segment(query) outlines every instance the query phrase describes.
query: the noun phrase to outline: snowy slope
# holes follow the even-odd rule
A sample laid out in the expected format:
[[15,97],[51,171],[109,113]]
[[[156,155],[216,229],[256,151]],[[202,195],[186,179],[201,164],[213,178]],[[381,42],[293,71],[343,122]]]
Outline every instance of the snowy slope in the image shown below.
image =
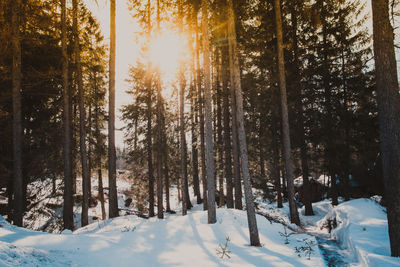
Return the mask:
[[355,199],[343,203],[334,208],[321,220],[317,224],[321,226],[326,220],[335,218],[337,223],[337,227],[331,231],[331,236],[338,241],[342,248],[346,248],[350,252],[353,257],[353,262],[352,266],[400,266],[400,259],[396,258],[390,257],[390,249],[388,232],[387,217],[385,208],[370,199]]
[[[314,239],[306,234],[297,234],[289,236],[290,244],[284,245],[284,238],[278,233],[283,231],[282,225],[268,222],[264,217],[257,216],[261,242],[263,247],[249,247],[246,212],[242,211],[222,209],[217,209],[217,223],[213,225],[207,224],[207,212],[199,210],[191,212],[186,216],[170,215],[165,220],[159,220],[155,218],[148,220],[131,215],[92,224],[73,233],[54,234],[32,231],[10,225],[3,218],[0,222],[0,266],[7,266],[177,266],[323,266],[323,261],[317,248],[309,261],[305,256],[298,257],[294,250],[294,246],[300,246],[298,241],[305,238]],[[220,259],[217,255],[216,250],[219,244],[224,245],[227,236],[232,240],[228,244],[228,250],[232,251],[231,258]]]

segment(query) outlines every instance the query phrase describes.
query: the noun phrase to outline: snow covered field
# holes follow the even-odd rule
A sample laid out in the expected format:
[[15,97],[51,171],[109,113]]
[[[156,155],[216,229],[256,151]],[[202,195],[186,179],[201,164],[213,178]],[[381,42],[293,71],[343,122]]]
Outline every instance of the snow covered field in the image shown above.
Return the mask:
[[[385,208],[370,199],[358,199],[345,202],[334,208],[326,200],[313,204],[315,216],[303,216],[304,211],[300,208],[300,215],[304,230],[289,223],[287,204],[281,209],[276,209],[276,203],[268,203],[257,197],[258,211],[271,220],[257,214],[257,219],[262,247],[249,247],[246,211],[231,210],[223,208],[217,209],[217,223],[213,225],[207,224],[207,212],[203,211],[201,205],[197,205],[189,211],[187,216],[182,217],[177,199],[177,189],[171,188],[171,207],[176,210],[177,214],[167,214],[165,219],[152,218],[148,220],[131,215],[104,221],[98,220],[87,226],[73,232],[65,231],[60,234],[40,232],[12,226],[0,216],[0,266],[187,266],[400,266],[400,260],[390,256]],[[100,204],[90,209],[91,218],[100,215]],[[228,255],[221,258],[218,252],[225,244],[228,237],[227,247]],[[119,181],[120,192],[129,188],[128,181]],[[336,226],[329,234],[327,222],[335,222]],[[124,207],[124,196],[120,193],[119,206]],[[79,206],[75,211],[79,215]],[[97,186],[94,182],[93,189]]]
[[[275,223],[271,224],[261,216],[257,216],[261,240],[263,247],[249,247],[246,213],[242,211],[218,209],[217,213],[218,219],[217,223],[213,225],[207,224],[207,213],[199,210],[189,212],[188,216],[171,215],[162,221],[155,218],[148,220],[139,218],[135,216],[127,216],[92,224],[73,233],[53,234],[32,231],[12,226],[3,220],[0,221],[0,266],[7,266],[323,266],[323,261],[317,248],[309,260],[304,256],[298,257],[293,247],[300,245],[296,240],[314,238],[304,234],[290,235],[290,244],[284,245],[284,238],[278,233],[283,230],[282,225]],[[231,251],[228,258],[221,259],[217,254],[219,244],[224,245],[226,237],[230,238],[227,249]]]

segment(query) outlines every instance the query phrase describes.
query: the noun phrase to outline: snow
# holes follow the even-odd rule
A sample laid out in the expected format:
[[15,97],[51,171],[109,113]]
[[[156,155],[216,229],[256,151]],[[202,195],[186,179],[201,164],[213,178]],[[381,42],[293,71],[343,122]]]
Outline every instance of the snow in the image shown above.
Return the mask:
[[[339,198],[340,205],[333,207],[328,199],[313,204],[314,216],[304,216],[304,207],[298,209],[303,228],[290,223],[288,203],[284,203],[284,208],[276,209],[276,203],[263,201],[259,190],[254,190],[259,213],[265,216],[256,215],[262,247],[249,247],[249,236],[246,212],[222,208],[217,208],[217,224],[207,224],[207,212],[202,210],[202,205],[196,205],[189,211],[187,216],[181,216],[181,207],[178,201],[176,185],[170,188],[171,195],[171,207],[177,214],[165,214],[165,219],[152,218],[144,219],[133,214],[103,221],[94,219],[94,217],[101,218],[100,204],[89,209],[90,224],[75,231],[54,229],[53,233],[46,233],[13,226],[0,216],[0,266],[400,266],[400,259],[390,257],[387,221],[385,210],[378,202],[381,198],[374,195],[373,200],[365,199],[357,199],[346,202]],[[43,227],[47,222],[56,225],[58,219],[51,221],[52,214],[60,216],[62,197],[60,194],[51,195],[51,180],[47,179],[30,185],[35,195],[33,199],[34,208],[26,225],[34,229]],[[125,193],[131,186],[128,180],[118,179],[119,206],[128,210],[133,208],[124,208]],[[220,258],[218,252],[225,243],[229,236],[227,248],[229,257]],[[80,208],[78,204],[74,209],[76,227],[80,226]],[[312,252],[309,258],[301,249],[307,248],[306,243],[311,243]],[[330,233],[327,228],[328,222],[335,220],[337,225]],[[97,180],[93,179],[92,184],[93,194],[97,194]],[[196,203],[192,188],[190,188],[191,202]],[[38,217],[33,217],[34,212],[45,211],[44,215],[40,212]],[[285,239],[284,235],[288,236],[288,245]],[[103,185],[107,188],[107,178]],[[61,189],[57,183],[57,192]],[[105,208],[108,212],[108,201]]]
[[[338,266],[334,263],[341,263],[340,266],[400,266],[400,258],[395,258],[390,256],[390,246],[388,232],[386,209],[379,204],[381,197],[375,196],[370,199],[363,198],[359,199],[355,199],[345,202],[343,198],[339,198],[339,205],[334,208],[331,204],[331,200],[327,199],[313,204],[314,216],[305,216],[305,211],[303,207],[299,209],[300,219],[304,230],[308,233],[316,237],[322,254],[325,254],[325,261],[329,261],[331,266]],[[287,225],[292,228],[296,229],[296,225],[290,224],[288,203],[284,203],[284,207],[277,210],[275,202],[269,203],[264,202],[257,198],[259,211],[275,221],[279,221]],[[328,222],[335,220],[337,226],[329,232],[328,227]],[[336,257],[336,259],[331,259],[331,257]]]
[[332,238],[336,239],[342,247],[350,251],[353,257],[353,266],[400,266],[400,258],[390,257],[390,251],[388,230],[386,210],[372,199],[356,199],[345,202],[332,209],[318,224],[321,225],[324,220],[335,218],[338,226],[332,230],[331,234]]
[[[263,247],[249,247],[246,211],[242,211],[219,208],[217,212],[217,223],[212,225],[207,224],[207,211],[197,210],[189,212],[187,216],[169,215],[163,220],[153,218],[146,220],[133,215],[120,217],[98,223],[94,223],[71,233],[54,234],[32,231],[10,225],[3,218],[0,222],[0,265],[5,266],[103,266],[323,266],[323,262],[318,250],[312,254],[309,261],[305,256],[298,257],[293,248],[300,245],[299,241],[306,238],[313,240],[315,239],[305,234],[295,234],[290,236],[290,243],[285,246],[283,237],[278,233],[284,231],[281,224],[269,222],[261,216],[257,216],[261,242]],[[224,245],[226,237],[229,237],[228,248],[231,252],[231,258],[220,259],[217,255],[216,250],[219,244]]]

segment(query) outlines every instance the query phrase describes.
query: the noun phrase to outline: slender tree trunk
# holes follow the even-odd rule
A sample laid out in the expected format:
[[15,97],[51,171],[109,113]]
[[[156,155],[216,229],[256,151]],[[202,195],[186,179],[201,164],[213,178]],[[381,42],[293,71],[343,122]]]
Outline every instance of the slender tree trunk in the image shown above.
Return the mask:
[[160,78],[158,78],[157,93],[157,215],[159,219],[164,219],[163,208],[163,165],[162,132],[162,124],[161,120],[162,112],[162,106]]
[[[281,179],[280,171],[279,152],[279,146],[278,125],[278,107],[274,107],[272,123],[272,128],[273,134],[272,132],[273,144],[273,173],[277,198],[277,208],[283,208],[282,194]],[[277,103],[277,100],[273,102]]]
[[350,142],[349,144],[350,138],[350,122],[348,102],[349,102],[348,98],[346,78],[346,66],[345,61],[344,48],[342,48],[342,54],[341,58],[342,62],[342,78],[343,94],[343,98],[344,106],[343,104],[344,122],[344,150],[343,152],[345,160],[343,168],[343,194],[346,201],[350,200],[350,190],[349,185],[350,165],[351,159]]
[[[190,202],[189,197],[187,193],[188,183],[187,171],[186,146],[185,123],[184,111],[184,107],[185,103],[184,98],[186,83],[184,75],[183,64],[182,66],[182,62],[179,67],[179,87],[180,85],[179,94],[180,99],[179,102],[180,130],[180,160],[181,160],[180,164],[181,170],[180,168],[181,174],[181,187],[182,193],[181,191],[182,201],[182,214],[183,216],[187,214],[188,204]],[[180,18],[179,29],[182,33],[182,4],[181,0],[179,0],[178,5],[178,13]]]
[[204,100],[203,93],[201,76],[200,61],[200,45],[199,36],[198,31],[199,33],[199,27],[196,27],[196,56],[197,82],[198,102],[198,106],[200,121],[200,145],[201,167],[201,175],[203,194],[203,210],[207,210],[207,202],[208,204],[207,195],[207,178],[206,165],[205,146],[204,115]]
[[88,193],[88,183],[89,179],[87,155],[86,138],[86,115],[84,104],[83,80],[80,53],[78,18],[79,11],[78,0],[73,0],[73,22],[74,44],[74,49],[77,77],[77,81],[79,100],[79,112],[80,134],[80,150],[82,170],[82,193],[83,195],[81,220],[82,226],[86,226],[88,223],[88,206],[89,202]]
[[281,93],[282,124],[283,136],[283,145],[285,164],[288,193],[289,204],[290,212],[290,216],[291,222],[300,225],[300,221],[294,197],[293,169],[291,155],[290,132],[289,126],[288,111],[287,103],[286,86],[285,70],[283,50],[282,24],[281,17],[280,4],[280,0],[274,0],[274,4],[276,21],[277,44],[278,56],[279,80],[279,85]]
[[216,68],[216,108],[217,114],[216,118],[217,140],[218,161],[217,168],[217,173],[219,177],[219,201],[218,206],[221,207],[224,205],[224,167],[223,169],[224,164],[223,160],[224,152],[223,145],[222,130],[223,132],[222,125],[222,111],[221,94],[222,94],[221,90],[222,62],[220,58],[222,53],[220,49],[216,49],[216,57],[215,61],[217,65]]
[[184,178],[184,187],[186,198],[186,203],[187,209],[191,209],[193,207],[190,200],[189,189],[188,175],[188,171],[187,164],[188,166],[187,160],[188,156],[187,152],[187,148],[186,137],[185,139],[185,151],[184,149],[185,161]]
[[373,27],[374,54],[376,69],[376,78],[377,84],[379,115],[381,148],[385,190],[385,195],[387,207],[389,234],[391,249],[391,255],[395,257],[400,257],[400,155],[400,116],[400,99],[394,45],[394,40],[393,29],[390,23],[388,11],[388,0],[372,0]]
[[68,72],[67,38],[66,19],[67,8],[66,5],[66,0],[61,0],[61,30],[62,52],[62,67],[63,89],[63,112],[64,140],[63,154],[64,166],[64,196],[63,215],[64,229],[68,229],[73,230],[74,226],[73,217],[73,199],[72,176],[72,168],[71,155],[72,151],[71,142],[71,133],[70,100],[70,94]]
[[163,160],[162,160],[164,167],[165,186],[166,204],[166,212],[171,212],[170,203],[170,197],[169,186],[170,188],[169,177],[168,158],[168,148],[166,135],[165,122],[165,117],[163,114],[162,119],[162,130],[163,130],[162,134],[162,138],[163,156],[162,154]]
[[[145,81],[147,89],[147,130],[146,134],[147,152],[147,156],[149,183],[148,191],[149,201],[149,217],[153,217],[155,215],[154,210],[154,187],[153,164],[153,158],[152,151],[153,147],[152,140],[152,78],[150,73],[152,68],[151,64],[148,62],[147,68],[146,81]],[[147,38],[150,39],[151,27],[151,1],[149,0],[147,6],[148,18],[147,25],[148,29],[147,34]]]
[[210,60],[209,41],[208,18],[208,0],[201,0],[202,16],[203,55],[204,73],[204,91],[205,123],[205,139],[206,161],[207,183],[207,199],[208,221],[209,224],[213,224],[216,223],[216,216],[215,193],[215,178],[214,145],[213,139],[212,118],[212,100],[211,89]]
[[[96,152],[96,159],[98,171],[98,195],[101,205],[102,216],[102,220],[105,220],[106,218],[105,204],[103,188],[102,171],[101,157],[102,153],[102,145],[100,128],[99,123],[99,116],[100,116],[97,96],[98,92],[97,93],[98,88],[96,83],[94,90],[95,89],[94,95],[96,96],[95,109],[95,128],[96,144],[95,148]],[[96,78],[95,76],[95,80],[96,82]]]
[[314,215],[311,199],[311,193],[309,181],[309,169],[308,164],[307,145],[305,135],[304,116],[303,111],[302,96],[303,98],[299,74],[300,65],[299,61],[298,46],[297,27],[298,29],[297,20],[297,11],[296,9],[299,4],[298,0],[293,2],[291,5],[291,12],[293,41],[293,45],[294,69],[294,83],[298,89],[299,92],[296,101],[296,107],[298,114],[299,118],[298,127],[298,132],[300,136],[300,147],[301,161],[303,181],[303,200],[305,208],[305,215],[308,216]]
[[[193,184],[194,194],[196,195],[197,199],[197,204],[200,204],[202,201],[200,191],[199,177],[198,164],[198,141],[197,137],[196,126],[198,123],[198,119],[196,111],[196,103],[195,105],[196,99],[195,88],[194,84],[194,80],[192,78],[191,85],[191,90],[192,94],[191,99],[191,126],[192,148],[192,152]],[[194,76],[194,66],[192,66],[192,76]]]
[[12,30],[12,35],[11,39],[12,43],[12,91],[13,113],[13,175],[14,181],[13,185],[14,193],[14,202],[13,200],[14,208],[13,221],[15,225],[22,227],[23,225],[24,200],[23,195],[23,185],[22,162],[22,140],[23,136],[22,129],[21,100],[21,81],[22,77],[21,70],[21,48],[20,39],[21,41],[20,32],[21,10],[21,0],[13,0],[11,8],[12,14],[12,20],[11,24]]
[[88,188],[88,192],[89,206],[90,208],[91,190],[91,183],[93,162],[92,149],[91,135],[92,127],[92,105],[90,102],[88,107],[89,111],[88,118],[88,137],[87,135],[88,141]]
[[241,210],[243,209],[242,200],[242,187],[240,169],[240,160],[238,138],[237,129],[237,125],[236,102],[236,96],[235,89],[231,80],[230,89],[231,106],[232,114],[232,126],[231,124],[232,132],[232,144],[233,162],[234,160],[233,169],[234,184],[235,192],[235,209]]
[[261,246],[259,238],[258,230],[255,212],[254,202],[250,177],[248,161],[247,146],[246,136],[244,124],[243,99],[241,86],[239,60],[237,54],[236,34],[235,23],[235,14],[232,0],[228,0],[228,33],[230,61],[231,85],[235,88],[236,102],[237,124],[238,136],[241,159],[241,163],[244,186],[246,207],[250,239],[250,246]]
[[152,102],[151,91],[151,81],[148,81],[148,90],[149,90],[147,98],[147,131],[146,135],[147,147],[147,158],[148,164],[149,186],[148,190],[149,198],[149,217],[153,217],[155,215],[154,212],[154,188],[153,163],[152,146],[153,148],[152,139],[152,118],[151,120],[152,115],[151,102]]
[[109,70],[109,111],[108,134],[108,167],[109,189],[109,218],[119,217],[118,202],[117,192],[116,177],[116,160],[115,137],[115,62],[116,40],[115,20],[116,16],[116,0],[110,0],[110,47]]
[[[232,136],[232,142],[233,164],[233,171],[235,194],[235,209],[241,210],[243,209],[242,200],[242,187],[240,169],[240,154],[238,141],[237,116],[236,109],[237,111],[236,104],[236,95],[235,88],[232,81],[232,76],[230,79],[230,96],[231,102],[232,118],[231,122]],[[229,57],[230,63],[229,62],[230,73],[232,68],[231,64],[231,59]]]
[[[161,80],[159,70],[157,73],[157,215],[159,219],[164,219],[163,208],[163,179],[162,174],[163,164],[162,133],[162,107],[161,84]],[[160,30],[160,0],[157,0],[157,32],[161,31]]]
[[225,156],[224,172],[226,180],[227,194],[226,192],[227,204],[227,208],[234,208],[233,195],[233,187],[232,166],[231,143],[230,132],[230,126],[229,95],[227,65],[228,65],[228,57],[229,55],[228,50],[226,47],[223,49],[222,62],[222,83],[223,105],[223,112],[224,142],[224,158]]
[[[191,76],[190,84],[191,90],[191,123],[192,151],[193,185],[194,193],[197,198],[197,204],[201,204],[202,200],[200,191],[199,170],[199,160],[198,162],[199,155],[198,147],[199,149],[198,135],[197,137],[198,132],[196,127],[199,123],[198,116],[198,105],[199,97],[196,90],[197,82],[196,67],[195,69],[196,53],[193,47],[193,43],[195,39],[192,33],[190,36],[190,51],[192,51],[192,59],[190,68]],[[192,17],[191,29],[196,36],[197,34],[196,30],[197,26],[197,11],[193,8],[191,13]]]
[[259,122],[259,131],[258,135],[259,147],[259,162],[260,172],[260,176],[263,180],[266,178],[265,167],[265,161],[264,150],[263,148],[264,144],[262,139],[265,128],[262,118],[261,114],[260,113]]

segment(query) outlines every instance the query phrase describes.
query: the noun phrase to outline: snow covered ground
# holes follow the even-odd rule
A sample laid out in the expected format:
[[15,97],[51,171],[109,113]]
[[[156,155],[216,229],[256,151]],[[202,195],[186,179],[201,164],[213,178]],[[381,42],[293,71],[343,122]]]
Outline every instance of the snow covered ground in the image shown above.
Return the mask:
[[[387,221],[386,209],[372,199],[360,198],[362,199],[355,199],[345,202],[341,199],[342,203],[335,207],[333,207],[328,199],[313,204],[314,216],[304,216],[304,208],[299,209],[300,218],[306,232],[316,237],[323,257],[327,266],[400,266],[400,258],[390,257],[390,248]],[[290,224],[289,215],[289,209],[286,202],[282,209],[276,209],[276,203],[267,203],[258,198],[259,205],[259,212],[263,213],[274,220],[281,221],[291,227],[296,228],[296,225]],[[331,228],[329,232],[329,223]]]
[[[269,220],[257,214],[257,219],[262,247],[249,247],[249,236],[245,211],[231,210],[223,208],[217,209],[217,223],[212,225],[207,224],[207,212],[203,211],[201,205],[196,205],[189,211],[187,216],[181,216],[176,187],[171,187],[171,207],[177,214],[167,214],[165,219],[152,218],[148,220],[131,215],[103,221],[93,219],[101,217],[100,203],[89,210],[91,224],[73,232],[51,233],[40,232],[12,226],[0,216],[0,266],[301,266],[400,266],[400,260],[390,256],[385,209],[374,201],[367,199],[359,199],[345,202],[333,208],[327,199],[313,205],[315,215],[305,217],[303,209],[299,209],[303,228],[290,224],[288,207],[286,202],[283,209],[276,209],[276,203],[268,203],[259,197],[256,198],[259,213],[265,215]],[[56,207],[55,215],[61,211],[57,207],[61,196],[56,194],[53,198],[46,198],[46,192],[38,191],[36,199],[44,199],[44,203],[36,204],[36,212],[44,207],[50,208]],[[118,180],[119,206],[124,207],[125,196],[122,191],[130,189],[130,183],[125,180]],[[220,258],[218,253],[225,244],[228,237],[227,248],[229,257]],[[76,226],[80,225],[80,206],[75,207],[76,216]],[[30,226],[36,227],[43,224],[30,222]],[[96,192],[97,182],[93,181],[93,191]],[[327,226],[335,224],[330,233]],[[46,221],[42,215],[38,220]],[[195,203],[194,196],[191,203]]]
[[[275,223],[271,224],[263,217],[257,216],[261,242],[263,247],[249,247],[246,212],[221,208],[217,210],[217,223],[213,225],[207,224],[207,214],[198,207],[183,217],[178,214],[170,215],[164,220],[153,218],[149,220],[143,219],[133,215],[121,217],[99,223],[94,223],[78,230],[73,233],[66,231],[61,234],[53,234],[33,231],[9,225],[4,219],[0,219],[0,266],[324,266],[322,258],[317,248],[308,260],[306,256],[299,257],[295,251],[295,246],[302,244],[298,240],[307,239],[315,241],[313,237],[303,234],[294,234],[289,237],[289,244],[285,244],[285,239],[278,233],[283,231],[282,225]],[[230,258],[225,257],[221,259],[216,253],[220,243],[223,247],[228,236],[230,240],[227,246]]]

